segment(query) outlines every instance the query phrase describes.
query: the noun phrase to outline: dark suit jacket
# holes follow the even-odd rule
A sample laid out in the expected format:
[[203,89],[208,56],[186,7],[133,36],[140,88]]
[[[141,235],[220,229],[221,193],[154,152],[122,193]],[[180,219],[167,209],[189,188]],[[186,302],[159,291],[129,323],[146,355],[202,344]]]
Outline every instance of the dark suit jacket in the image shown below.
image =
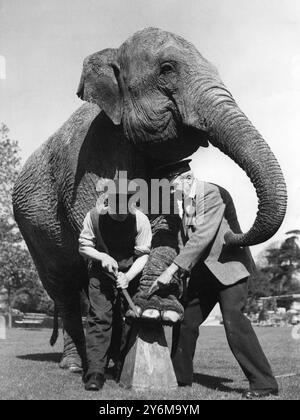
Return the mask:
[[179,241],[180,253],[173,262],[188,272],[195,273],[200,264],[204,262],[207,267],[220,282],[225,285],[231,285],[248,276],[255,268],[254,262],[251,255],[249,248],[239,247],[231,247],[225,244],[224,237],[227,231],[231,229],[235,233],[241,233],[233,201],[229,193],[224,189],[216,185],[206,182],[196,180],[195,191],[191,199],[196,210],[195,216],[189,217],[183,214],[182,227],[179,237]]

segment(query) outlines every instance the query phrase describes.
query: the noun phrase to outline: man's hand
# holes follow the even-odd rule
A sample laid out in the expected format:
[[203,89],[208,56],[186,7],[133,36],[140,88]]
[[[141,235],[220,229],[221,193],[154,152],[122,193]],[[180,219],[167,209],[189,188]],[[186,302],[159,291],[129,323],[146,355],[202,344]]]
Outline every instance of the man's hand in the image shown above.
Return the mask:
[[118,275],[116,282],[117,286],[117,288],[126,289],[127,289],[129,284],[129,280],[125,274],[121,272],[119,272]]
[[103,269],[116,276],[118,275],[118,264],[116,260],[109,255],[105,253],[102,253],[100,261],[103,268]]
[[168,287],[172,280],[174,274],[175,274],[179,267],[177,265],[173,264],[165,270],[154,282],[149,290],[148,294],[149,296],[155,292],[157,290]]

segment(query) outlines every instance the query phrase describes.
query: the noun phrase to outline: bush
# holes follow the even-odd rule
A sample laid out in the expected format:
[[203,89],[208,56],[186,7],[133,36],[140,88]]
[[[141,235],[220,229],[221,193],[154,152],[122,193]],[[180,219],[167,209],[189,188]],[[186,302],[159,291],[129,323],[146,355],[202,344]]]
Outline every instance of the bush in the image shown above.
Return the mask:
[[36,305],[35,304],[34,300],[29,292],[21,289],[22,290],[17,291],[13,299],[12,303],[12,307],[24,313],[25,312],[35,312]]

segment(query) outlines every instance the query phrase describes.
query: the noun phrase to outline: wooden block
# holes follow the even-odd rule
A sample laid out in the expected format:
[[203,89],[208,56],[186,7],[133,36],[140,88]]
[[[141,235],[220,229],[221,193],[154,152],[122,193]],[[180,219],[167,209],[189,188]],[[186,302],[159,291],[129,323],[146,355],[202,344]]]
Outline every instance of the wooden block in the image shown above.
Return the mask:
[[177,388],[177,382],[170,356],[170,352],[167,343],[163,326],[154,322],[135,321],[130,335],[128,350],[123,367],[120,379],[120,386],[130,389],[139,390],[157,390],[162,389],[166,390]]

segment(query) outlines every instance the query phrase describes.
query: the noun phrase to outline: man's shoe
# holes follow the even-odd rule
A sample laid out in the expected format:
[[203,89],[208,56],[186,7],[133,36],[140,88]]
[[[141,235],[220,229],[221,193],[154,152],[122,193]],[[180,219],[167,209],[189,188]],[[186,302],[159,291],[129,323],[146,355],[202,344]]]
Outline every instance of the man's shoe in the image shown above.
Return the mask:
[[117,382],[119,382],[123,365],[124,364],[120,361],[116,362],[115,362],[114,366],[110,367],[106,369],[105,376],[106,380],[114,380]]
[[253,400],[253,399],[266,398],[272,396],[278,396],[279,393],[278,390],[258,390],[254,391],[250,390],[246,390],[242,395],[244,399]]
[[103,374],[97,373],[93,373],[87,377],[85,384],[85,390],[90,391],[98,391],[102,389],[104,385],[105,381],[105,378]]

